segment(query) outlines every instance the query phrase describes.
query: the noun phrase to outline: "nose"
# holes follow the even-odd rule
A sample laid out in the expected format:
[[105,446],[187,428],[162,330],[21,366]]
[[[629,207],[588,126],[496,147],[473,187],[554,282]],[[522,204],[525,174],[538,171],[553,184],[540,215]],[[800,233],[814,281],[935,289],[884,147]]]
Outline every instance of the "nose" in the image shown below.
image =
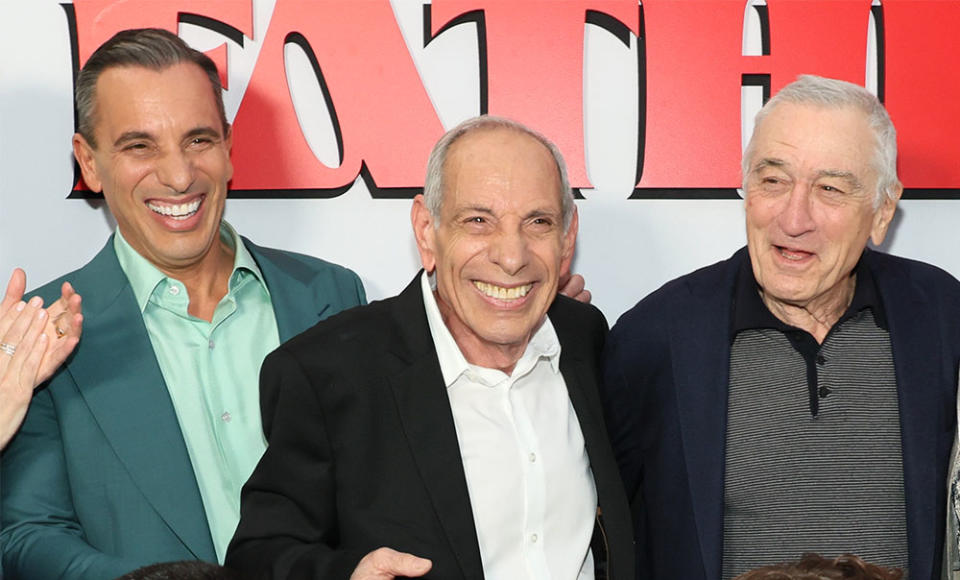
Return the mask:
[[798,237],[816,228],[812,211],[813,197],[810,192],[808,185],[802,182],[797,182],[787,196],[784,206],[778,217],[778,222],[782,232],[790,236]]
[[158,162],[156,172],[159,182],[177,193],[184,193],[188,191],[195,179],[195,169],[191,158],[183,151],[178,150],[164,154]]
[[529,250],[528,241],[521,230],[514,231],[502,231],[496,234],[489,251],[490,260],[501,268],[506,274],[513,276],[519,273],[527,264],[529,260]]

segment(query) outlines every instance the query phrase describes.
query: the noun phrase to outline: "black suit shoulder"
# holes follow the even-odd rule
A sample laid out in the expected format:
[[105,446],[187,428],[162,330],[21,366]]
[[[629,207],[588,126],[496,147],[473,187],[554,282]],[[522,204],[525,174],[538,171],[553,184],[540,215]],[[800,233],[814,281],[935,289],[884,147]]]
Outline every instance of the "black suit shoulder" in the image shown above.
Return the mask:
[[558,295],[548,312],[548,316],[556,332],[562,347],[563,355],[578,358],[597,358],[604,344],[608,330],[606,319],[600,310],[591,304],[585,304],[563,295]]
[[[269,436],[281,396],[281,385],[288,389],[291,383],[313,392],[303,393],[297,396],[313,396],[323,407],[338,406],[345,398],[354,399],[367,390],[381,390],[385,379],[405,366],[417,350],[423,350],[432,344],[425,319],[418,339],[416,330],[409,327],[418,325],[423,313],[406,321],[401,313],[404,309],[400,297],[394,297],[346,310],[319,322],[305,331],[282,344],[266,358],[261,369],[261,406],[264,431]],[[303,380],[276,380],[276,377],[295,375]]]
[[394,314],[398,297],[375,301],[366,305],[341,312],[322,321],[286,342],[280,348],[297,357],[315,357],[318,351],[339,353],[344,355],[364,353],[366,357],[373,352],[378,352],[397,345],[396,338],[402,331],[402,324]]

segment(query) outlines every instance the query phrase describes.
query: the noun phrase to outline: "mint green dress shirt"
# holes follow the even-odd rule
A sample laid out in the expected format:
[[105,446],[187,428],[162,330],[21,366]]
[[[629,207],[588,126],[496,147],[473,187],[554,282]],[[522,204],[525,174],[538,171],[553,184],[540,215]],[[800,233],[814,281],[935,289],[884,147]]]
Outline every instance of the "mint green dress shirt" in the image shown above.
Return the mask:
[[220,239],[235,250],[235,259],[227,293],[218,304],[210,323],[188,314],[189,297],[185,286],[179,281],[168,277],[135,251],[117,230],[114,243],[118,260],[132,287],[175,410],[196,478],[218,559],[222,563],[230,540],[238,524],[240,491],[266,448],[260,417],[258,382],[260,366],[265,356],[279,345],[277,325],[269,293],[260,270],[232,227],[223,221],[220,232]]

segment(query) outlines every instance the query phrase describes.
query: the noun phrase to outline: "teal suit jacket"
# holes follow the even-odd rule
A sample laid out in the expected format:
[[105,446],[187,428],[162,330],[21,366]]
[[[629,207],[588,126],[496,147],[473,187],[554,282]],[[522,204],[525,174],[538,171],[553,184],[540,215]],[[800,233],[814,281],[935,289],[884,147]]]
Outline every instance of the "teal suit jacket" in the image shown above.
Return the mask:
[[[84,267],[37,290],[46,301],[56,299],[63,280],[70,281],[83,298],[84,330],[80,343],[65,366],[35,396],[22,429],[4,453],[2,465],[2,534],[3,571],[7,579],[109,579],[150,563],[191,559],[217,560],[198,488],[177,418],[131,287],[116,258],[112,237],[94,259]],[[308,256],[259,247],[243,240],[263,274],[271,295],[281,343],[315,324],[319,320],[365,301],[362,283],[351,270]]]

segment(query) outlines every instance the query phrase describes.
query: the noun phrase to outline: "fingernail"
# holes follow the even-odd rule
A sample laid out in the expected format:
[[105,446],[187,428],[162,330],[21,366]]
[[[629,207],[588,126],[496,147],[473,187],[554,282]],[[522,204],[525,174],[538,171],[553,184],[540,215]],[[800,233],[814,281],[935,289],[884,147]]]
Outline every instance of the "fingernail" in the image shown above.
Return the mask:
[[30,299],[29,304],[33,307],[37,307],[42,304],[42,300],[39,296],[35,296]]
[[41,334],[38,339],[39,339],[40,342],[44,342],[48,340],[46,333],[41,333]]
[[47,315],[47,311],[42,309],[40,309],[37,314],[38,319],[42,319],[46,317]]
[[26,304],[25,302],[21,301],[17,303],[17,305],[15,307],[17,311],[21,311],[25,308]]

